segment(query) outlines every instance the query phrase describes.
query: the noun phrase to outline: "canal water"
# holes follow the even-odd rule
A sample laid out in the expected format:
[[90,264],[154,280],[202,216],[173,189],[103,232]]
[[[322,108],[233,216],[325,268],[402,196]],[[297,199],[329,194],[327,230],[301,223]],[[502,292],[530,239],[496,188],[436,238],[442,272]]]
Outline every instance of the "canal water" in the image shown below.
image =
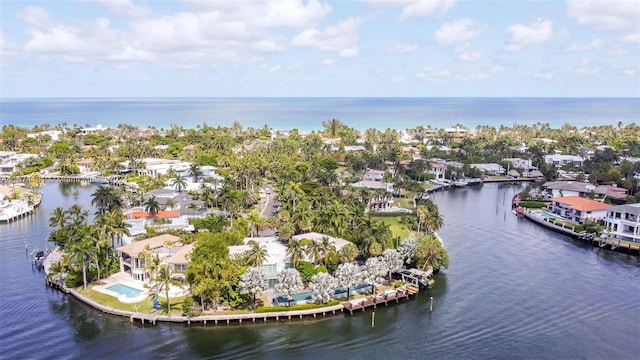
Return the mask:
[[[371,328],[371,312],[313,320],[236,326],[187,326],[162,324],[154,327],[131,323],[125,319],[102,314],[61,293],[45,287],[42,273],[32,266],[30,251],[47,247],[49,213],[57,206],[68,207],[76,203],[89,207],[92,189],[49,182],[44,188],[44,202],[32,217],[0,227],[0,359],[128,358],[143,359],[168,358],[199,358],[324,359],[335,357],[350,359],[412,359],[423,358],[458,359],[632,359],[640,354],[640,262],[637,257],[601,250],[540,228],[524,219],[515,218],[509,211],[511,197],[522,188],[518,185],[492,184],[431,194],[446,221],[441,233],[450,256],[451,266],[436,276],[436,287],[407,302],[377,309],[375,316],[375,328]],[[434,311],[429,313],[429,296],[434,298]]]

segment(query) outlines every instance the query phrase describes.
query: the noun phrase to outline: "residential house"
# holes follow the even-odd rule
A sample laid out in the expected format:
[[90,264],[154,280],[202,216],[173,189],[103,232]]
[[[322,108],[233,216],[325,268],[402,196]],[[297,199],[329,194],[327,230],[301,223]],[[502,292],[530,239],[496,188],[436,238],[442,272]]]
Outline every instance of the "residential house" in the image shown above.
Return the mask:
[[277,282],[277,274],[283,270],[293,267],[290,263],[290,258],[287,254],[287,246],[278,240],[278,237],[262,237],[258,238],[245,238],[242,245],[228,246],[229,256],[241,255],[250,250],[251,248],[250,241],[256,241],[259,245],[267,250],[267,256],[262,266],[269,288],[273,288]]
[[596,221],[603,220],[607,214],[607,209],[612,206],[601,202],[577,196],[564,196],[550,199],[551,203],[546,207],[552,213],[557,214],[566,219],[570,222],[578,224],[584,224],[587,220],[592,221]]
[[95,134],[104,131],[109,130],[109,128],[106,128],[101,125],[97,125],[96,127],[89,127],[78,130],[80,131],[75,135],[78,136],[82,136],[90,134]]
[[596,186],[592,184],[588,183],[573,181],[554,181],[552,182],[547,182],[542,185],[543,192],[546,197],[572,196],[589,197],[592,195],[605,196],[616,199],[621,200],[625,199],[627,195],[627,189],[620,187],[609,185],[600,185]]
[[[335,247],[336,251],[340,251],[344,246],[352,243],[347,240],[315,232],[311,232],[309,233],[305,233],[292,236],[293,239],[298,240],[306,239],[317,243],[319,242],[321,243],[325,237],[329,240],[330,244]],[[307,257],[306,261],[311,261]]]
[[53,141],[57,141],[64,132],[59,130],[50,130],[48,131],[43,131],[35,133],[31,133],[27,134],[28,139],[29,138],[37,138],[42,136],[46,136],[48,135],[51,139]]
[[178,251],[182,245],[179,237],[168,234],[164,234],[151,238],[137,241],[117,248],[117,253],[120,258],[120,271],[129,273],[135,280],[142,281],[146,281],[150,279],[150,272],[147,267],[147,256],[150,255],[152,256],[157,255],[163,262]]
[[9,175],[15,171],[21,168],[22,163],[29,159],[39,157],[36,154],[18,153],[11,151],[3,151],[0,155],[1,160],[0,163],[0,175]]
[[506,169],[499,164],[495,163],[482,163],[478,164],[472,164],[469,166],[476,168],[480,170],[485,174],[495,176],[502,175],[506,173]]
[[605,224],[608,229],[608,235],[614,238],[627,241],[640,242],[640,203],[634,203],[636,204],[619,205],[608,208],[605,220]]
[[576,155],[556,154],[546,155],[544,157],[545,162],[552,165],[556,167],[561,167],[565,165],[581,166],[583,161],[582,157]]
[[172,255],[166,258],[166,263],[170,265],[173,274],[180,274],[185,275],[187,267],[190,262],[190,255],[194,248],[194,244],[186,244],[186,245],[179,247],[177,251]]
[[77,162],[77,165],[81,174],[85,174],[93,172],[95,160],[91,158],[86,158],[88,159],[83,159]]
[[433,175],[435,180],[440,180],[445,179],[446,165],[437,163],[431,163],[431,169],[429,170],[429,174]]

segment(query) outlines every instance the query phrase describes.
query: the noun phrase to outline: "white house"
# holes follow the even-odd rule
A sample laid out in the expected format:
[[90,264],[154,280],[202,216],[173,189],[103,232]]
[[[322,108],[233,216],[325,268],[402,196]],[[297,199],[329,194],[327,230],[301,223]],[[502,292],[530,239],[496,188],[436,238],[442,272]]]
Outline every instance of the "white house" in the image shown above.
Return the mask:
[[168,234],[163,234],[155,237],[134,242],[117,248],[117,252],[120,257],[120,271],[129,273],[134,280],[143,281],[149,280],[150,276],[150,271],[146,267],[147,263],[145,253],[147,252],[151,255],[158,255],[163,262],[178,251],[182,245],[179,237]]
[[[293,239],[298,240],[307,239],[316,242],[322,242],[324,238],[328,239],[330,244],[336,248],[336,251],[340,251],[344,246],[352,243],[342,238],[338,238],[323,234],[315,232],[311,232],[309,233],[300,234],[292,236]],[[310,261],[308,258],[306,261]]]
[[544,157],[545,163],[553,165],[556,167],[561,167],[565,165],[570,165],[581,166],[583,161],[582,157],[575,155],[555,154],[550,155],[545,155]]
[[9,175],[15,171],[20,169],[20,165],[25,161],[32,158],[36,158],[39,156],[35,154],[18,153],[11,151],[3,151],[0,155],[1,160],[0,163],[0,175]]
[[630,204],[614,206],[608,208],[605,220],[605,224],[609,230],[609,235],[614,238],[627,241],[640,242],[640,203],[633,204]]
[[287,254],[287,246],[278,240],[278,237],[262,237],[258,238],[245,238],[243,241],[243,245],[228,246],[229,256],[240,255],[251,249],[250,241],[256,241],[259,245],[267,250],[267,257],[263,262],[263,270],[267,281],[270,288],[274,287],[277,282],[277,275],[279,272],[292,267],[290,263],[290,258]]
[[50,131],[45,131],[34,133],[27,134],[28,139],[29,138],[37,138],[41,136],[46,136],[46,135],[50,136],[51,140],[55,141],[59,140],[59,137],[65,132],[58,130],[48,130]]
[[547,207],[550,212],[557,214],[571,222],[578,224],[584,224],[587,220],[594,221],[602,220],[606,217],[607,209],[612,206],[601,202],[577,196],[564,196],[550,199],[551,203]]
[[445,178],[446,165],[437,163],[431,163],[431,169],[429,170],[429,174],[433,175],[436,180],[446,179]]
[[481,163],[479,164],[471,164],[471,166],[480,170],[484,173],[490,175],[502,175],[506,173],[506,169],[499,164],[495,163]]

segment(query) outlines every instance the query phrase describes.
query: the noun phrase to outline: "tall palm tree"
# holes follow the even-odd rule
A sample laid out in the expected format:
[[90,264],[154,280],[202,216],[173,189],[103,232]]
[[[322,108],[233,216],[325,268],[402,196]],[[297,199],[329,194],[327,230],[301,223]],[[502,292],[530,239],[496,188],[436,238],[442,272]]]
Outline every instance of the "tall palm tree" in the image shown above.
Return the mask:
[[265,246],[261,246],[258,242],[254,240],[250,240],[248,243],[251,247],[245,254],[246,259],[249,266],[255,267],[262,268],[264,262],[268,256],[268,251]]
[[74,203],[67,211],[68,216],[69,214],[70,221],[74,224],[79,224],[85,222],[89,214],[88,211],[84,210],[81,205],[75,204]]
[[306,247],[306,252],[309,259],[314,265],[318,263],[323,257],[324,254],[323,251],[322,243],[320,242],[315,241],[311,240],[307,240],[308,242],[307,246]]
[[150,281],[156,281],[156,284],[154,284],[154,287],[156,298],[158,294],[158,286],[157,282],[158,278],[158,272],[162,264],[162,262],[158,254],[152,254],[146,253],[146,259],[145,270],[148,270],[150,273]]
[[305,244],[302,240],[290,239],[288,243],[287,255],[290,257],[290,261],[294,268],[298,266],[299,262],[303,259],[306,253]]
[[97,208],[98,213],[102,214],[106,211],[116,208],[122,207],[123,203],[119,193],[115,189],[108,186],[99,186],[96,190],[91,196],[92,197],[91,204]]
[[178,192],[182,192],[187,186],[187,180],[183,177],[178,174],[176,174],[174,178],[173,176],[173,186]]
[[49,226],[53,228],[57,226],[60,230],[61,229],[66,225],[68,220],[67,215],[65,211],[62,207],[56,207],[51,213],[51,215],[49,219]]
[[77,264],[81,264],[82,268],[83,282],[83,289],[86,290],[87,288],[87,282],[86,267],[90,260],[94,258],[95,254],[95,249],[93,245],[88,237],[83,237],[81,241],[72,242],[67,250],[69,254],[69,259],[72,263]]
[[203,175],[202,171],[197,163],[192,163],[189,168],[189,173],[193,176],[194,182],[195,183],[197,183],[200,176],[201,177]]
[[166,298],[167,304],[167,315],[170,316],[171,314],[171,307],[169,295],[170,285],[175,285],[178,283],[172,278],[172,274],[170,266],[168,264],[164,264],[159,267],[157,274],[157,281],[159,285],[158,291],[164,290]]
[[155,196],[151,196],[145,203],[145,211],[151,215],[153,218],[157,215],[160,210],[160,206]]

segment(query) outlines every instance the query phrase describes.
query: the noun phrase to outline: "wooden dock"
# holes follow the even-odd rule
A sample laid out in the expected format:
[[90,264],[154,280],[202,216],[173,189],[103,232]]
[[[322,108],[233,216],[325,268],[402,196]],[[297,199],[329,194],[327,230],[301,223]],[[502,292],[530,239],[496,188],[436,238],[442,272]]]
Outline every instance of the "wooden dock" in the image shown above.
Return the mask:
[[376,309],[378,305],[383,305],[387,306],[391,303],[399,303],[400,300],[404,299],[409,300],[410,296],[418,293],[417,287],[410,286],[405,289],[397,289],[394,293],[384,294],[380,294],[363,298],[345,301],[342,304],[345,310],[349,311],[350,315],[353,315],[353,312],[359,310],[364,311],[368,308]]

